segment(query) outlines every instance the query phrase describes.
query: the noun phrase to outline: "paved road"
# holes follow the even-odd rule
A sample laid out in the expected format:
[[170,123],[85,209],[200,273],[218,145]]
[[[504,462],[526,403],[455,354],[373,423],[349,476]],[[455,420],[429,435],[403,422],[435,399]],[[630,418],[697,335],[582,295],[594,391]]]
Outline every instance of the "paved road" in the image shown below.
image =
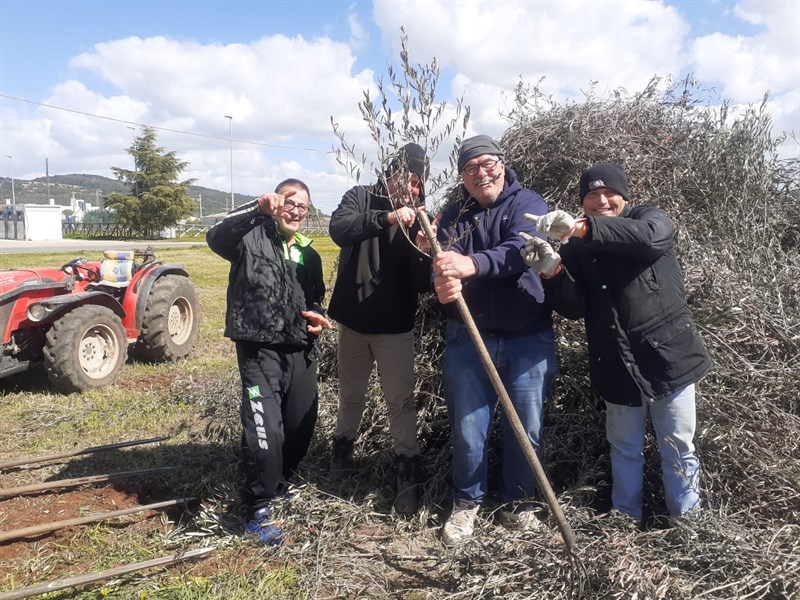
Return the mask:
[[143,249],[150,245],[155,249],[162,248],[170,248],[196,246],[206,246],[204,241],[183,242],[179,241],[163,240],[135,241],[137,242],[108,240],[80,240],[68,239],[49,241],[33,241],[0,239],[0,254],[25,253],[60,252],[60,251],[78,253],[85,251],[94,253],[109,249]]

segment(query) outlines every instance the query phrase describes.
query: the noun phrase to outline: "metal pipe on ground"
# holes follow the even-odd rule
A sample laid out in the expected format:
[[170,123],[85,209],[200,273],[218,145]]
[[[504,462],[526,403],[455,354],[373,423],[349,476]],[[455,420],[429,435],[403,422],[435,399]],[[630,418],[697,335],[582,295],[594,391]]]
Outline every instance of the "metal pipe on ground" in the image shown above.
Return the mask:
[[65,528],[97,522],[131,514],[152,510],[156,510],[190,502],[190,497],[159,502],[146,505],[140,505],[124,509],[69,519],[11,530],[6,532],[0,532],[0,543],[50,532]]
[[0,463],[0,470],[42,462],[77,456],[87,454],[106,451],[137,445],[153,443],[170,439],[167,437],[152,438],[91,447],[81,449],[29,457]]
[[132,564],[117,567],[103,571],[55,580],[50,582],[7,592],[0,593],[0,600],[16,600],[33,596],[75,587],[120,576],[125,574],[158,566],[163,566],[198,557],[214,551],[216,547],[208,547],[174,554]]
[[184,468],[181,466],[167,466],[131,471],[112,473],[69,479],[58,480],[36,484],[32,484],[13,488],[0,489],[0,498],[5,497],[11,497],[27,493],[67,487],[72,487],[92,483],[103,482],[118,479],[174,470]]

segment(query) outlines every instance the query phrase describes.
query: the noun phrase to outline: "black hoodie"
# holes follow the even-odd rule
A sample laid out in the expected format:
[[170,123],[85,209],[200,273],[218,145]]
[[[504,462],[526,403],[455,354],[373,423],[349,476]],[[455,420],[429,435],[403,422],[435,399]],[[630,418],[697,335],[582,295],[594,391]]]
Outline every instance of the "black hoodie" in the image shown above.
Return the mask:
[[413,329],[419,293],[430,290],[431,258],[418,250],[413,242],[419,227],[418,222],[409,230],[398,225],[389,225],[388,218],[392,206],[384,185],[377,184],[370,186],[356,186],[348,191],[332,215],[329,228],[331,238],[341,249],[336,280],[329,304],[329,315],[338,322],[362,334],[389,334],[409,332]]

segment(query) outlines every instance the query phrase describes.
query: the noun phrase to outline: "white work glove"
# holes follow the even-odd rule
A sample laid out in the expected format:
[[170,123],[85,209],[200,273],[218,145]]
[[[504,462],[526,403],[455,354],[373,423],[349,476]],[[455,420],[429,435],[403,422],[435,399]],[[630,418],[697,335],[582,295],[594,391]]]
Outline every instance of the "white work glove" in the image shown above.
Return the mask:
[[561,263],[561,257],[547,242],[537,237],[532,236],[524,232],[520,232],[520,236],[526,240],[526,244],[521,248],[520,253],[526,264],[546,278],[550,278],[557,274]]
[[528,220],[534,222],[537,230],[552,239],[557,239],[564,243],[568,241],[569,237],[576,236],[583,237],[583,227],[577,227],[583,223],[583,219],[576,220],[568,213],[562,210],[555,210],[543,215],[535,215],[525,212],[524,217]]

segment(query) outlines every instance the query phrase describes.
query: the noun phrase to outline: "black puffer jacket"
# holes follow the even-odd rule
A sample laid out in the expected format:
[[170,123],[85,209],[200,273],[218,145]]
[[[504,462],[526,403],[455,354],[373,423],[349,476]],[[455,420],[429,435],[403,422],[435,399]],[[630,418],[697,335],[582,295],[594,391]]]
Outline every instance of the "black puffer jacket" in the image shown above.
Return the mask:
[[207,235],[207,243],[213,251],[231,263],[228,286],[225,336],[237,341],[250,341],[288,349],[307,348],[316,339],[306,331],[307,322],[299,313],[305,310],[311,310],[324,314],[322,303],[325,293],[321,260],[317,252],[309,246],[302,247],[303,264],[296,264],[284,257],[283,239],[274,221],[255,209],[242,213],[234,213],[210,229]]
[[387,194],[382,185],[356,186],[348,191],[332,215],[329,228],[332,240],[341,247],[337,276],[329,305],[330,316],[347,327],[364,334],[390,334],[407,332],[413,329],[419,293],[430,290],[430,257],[417,250],[413,242],[419,229],[418,222],[407,232],[397,225],[389,226],[388,215],[392,208]]
[[569,319],[584,318],[589,348],[590,374],[593,387],[607,402],[632,406],[659,400],[700,379],[709,369],[711,364],[686,303],[682,274],[674,250],[672,223],[662,211],[648,206],[626,207],[619,217],[590,217],[587,236],[582,239],[573,239],[559,250],[566,271],[544,282],[547,302],[558,312]]

